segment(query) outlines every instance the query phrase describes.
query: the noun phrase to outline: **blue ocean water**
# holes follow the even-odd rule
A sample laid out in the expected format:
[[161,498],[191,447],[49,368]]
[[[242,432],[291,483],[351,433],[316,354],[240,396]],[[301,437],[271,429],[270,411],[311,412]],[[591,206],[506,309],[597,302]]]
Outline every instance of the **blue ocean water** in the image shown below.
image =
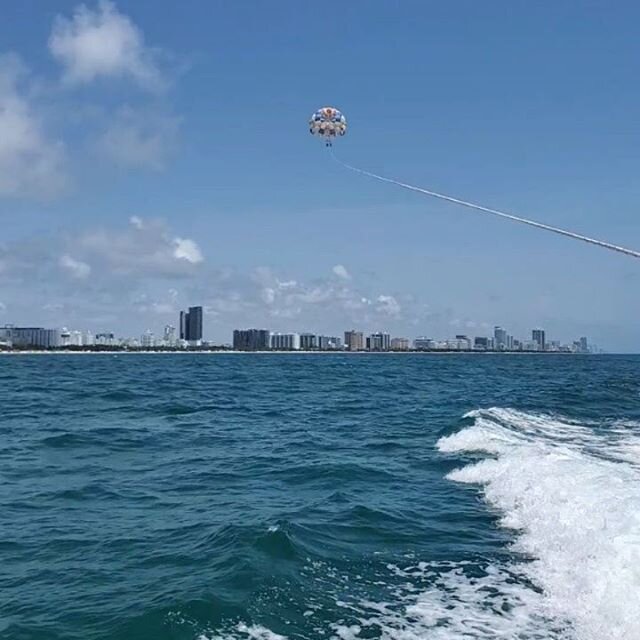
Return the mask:
[[64,355],[0,355],[0,637],[10,639],[270,640],[297,639],[518,639],[633,640],[640,636],[640,358],[619,356],[246,354]]

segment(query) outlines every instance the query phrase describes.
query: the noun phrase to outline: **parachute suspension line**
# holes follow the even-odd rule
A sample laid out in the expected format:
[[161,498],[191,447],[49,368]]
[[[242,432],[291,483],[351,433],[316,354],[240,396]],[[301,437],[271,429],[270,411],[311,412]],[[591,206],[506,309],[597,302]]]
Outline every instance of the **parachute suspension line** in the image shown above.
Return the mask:
[[343,167],[359,174],[373,178],[379,181],[392,184],[408,190],[420,193],[442,200],[499,217],[524,224],[578,240],[637,258],[640,258],[640,252],[555,227],[477,204],[411,185],[358,168],[348,164],[337,158],[332,148],[328,148],[332,158]]

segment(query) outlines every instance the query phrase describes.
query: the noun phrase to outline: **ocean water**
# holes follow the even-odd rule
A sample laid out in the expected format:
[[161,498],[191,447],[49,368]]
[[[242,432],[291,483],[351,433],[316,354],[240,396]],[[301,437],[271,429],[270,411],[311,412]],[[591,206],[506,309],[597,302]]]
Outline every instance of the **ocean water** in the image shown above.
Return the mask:
[[638,640],[640,629],[640,357],[588,357],[488,355],[310,355],[244,354],[108,355],[0,355],[0,638],[23,640],[242,640],[381,639]]

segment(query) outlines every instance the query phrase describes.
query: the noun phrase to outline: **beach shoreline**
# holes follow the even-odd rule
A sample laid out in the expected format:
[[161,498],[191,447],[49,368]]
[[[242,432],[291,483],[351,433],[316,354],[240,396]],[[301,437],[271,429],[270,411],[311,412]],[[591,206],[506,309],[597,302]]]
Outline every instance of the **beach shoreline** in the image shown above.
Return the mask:
[[588,355],[597,355],[567,352],[505,351],[479,351],[445,350],[419,351],[414,350],[398,351],[347,351],[277,350],[251,351],[227,350],[136,350],[60,350],[12,350],[0,351],[0,356],[7,355],[139,355],[222,355],[230,354],[249,355],[344,355],[352,356],[363,355],[512,355],[516,356],[529,355],[551,356],[558,355],[565,356]]

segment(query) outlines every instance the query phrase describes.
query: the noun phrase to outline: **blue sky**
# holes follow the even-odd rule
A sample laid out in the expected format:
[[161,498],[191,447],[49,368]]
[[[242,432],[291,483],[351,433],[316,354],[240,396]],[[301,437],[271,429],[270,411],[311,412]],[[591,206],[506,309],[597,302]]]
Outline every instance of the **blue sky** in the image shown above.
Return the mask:
[[523,337],[534,326],[544,326],[552,337],[568,341],[585,334],[609,350],[638,351],[638,262],[630,258],[475,213],[353,175],[335,164],[305,127],[312,110],[329,103],[341,108],[349,120],[349,133],[335,149],[344,161],[412,183],[638,249],[640,245],[638,158],[638,25],[640,10],[634,3],[575,2],[353,2],[327,6],[302,2],[151,1],[86,3],[29,0],[4,6],[0,33],[0,321],[107,331],[136,335],[149,328],[159,333],[184,305],[204,304],[206,337],[225,342],[236,325],[337,333],[353,326],[369,331],[386,328],[396,335],[446,337],[458,333],[486,335],[496,323]]

